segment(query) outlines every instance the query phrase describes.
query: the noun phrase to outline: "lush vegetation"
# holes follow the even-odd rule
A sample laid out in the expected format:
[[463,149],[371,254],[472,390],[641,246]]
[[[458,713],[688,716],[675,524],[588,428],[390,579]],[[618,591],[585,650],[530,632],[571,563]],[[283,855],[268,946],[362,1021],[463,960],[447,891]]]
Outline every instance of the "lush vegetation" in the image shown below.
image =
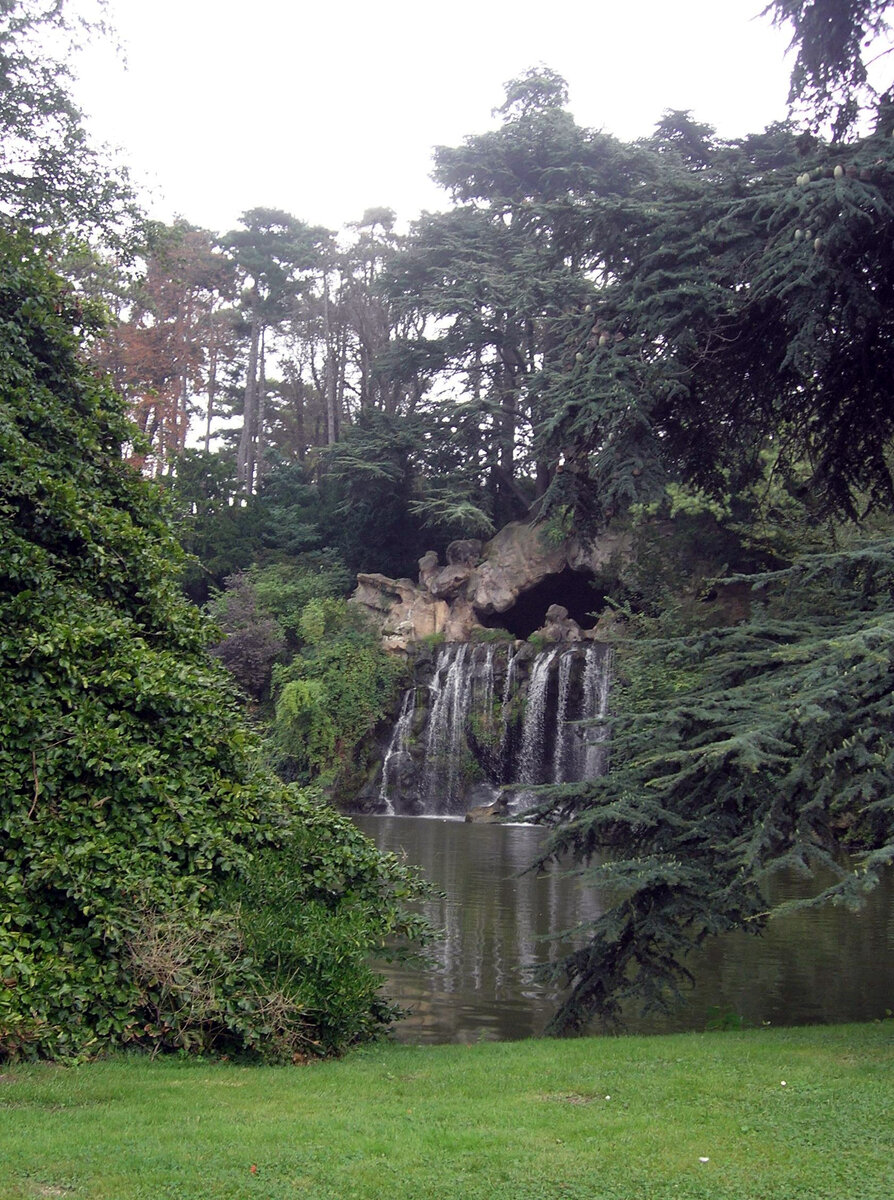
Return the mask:
[[179,549],[168,524],[164,496],[120,459],[120,446],[132,435],[120,401],[78,357],[85,311],[38,251],[5,237],[0,264],[0,483],[3,522],[0,528],[0,758],[3,858],[0,867],[0,1054],[78,1055],[115,1044],[301,1056],[339,1048],[375,1033],[391,1016],[367,957],[419,931],[402,903],[416,888],[410,871],[381,855],[331,810],[266,773],[228,677],[207,651],[210,632],[178,588]]
[[794,1200],[886,1200],[890,1194],[892,1072],[890,1028],[875,1025],[636,1038],[423,1047],[381,1046],[359,1051],[347,1060],[294,1070],[122,1059],[64,1071],[46,1065],[13,1067],[0,1078],[5,1130],[0,1155],[0,1198],[15,1200],[70,1191],[100,1200],[140,1200],[176,1194],[182,1200],[241,1200],[259,1195],[278,1200],[300,1194],[319,1200],[464,1197],[470,1200],[538,1200],[555,1197],[661,1200],[763,1200],[770,1196]]
[[[868,87],[867,42],[889,29],[890,0],[773,0],[766,13],[794,27],[793,121],[729,141],[685,112],[666,112],[650,136],[629,144],[575,123],[563,79],[544,67],[509,82],[496,129],[435,150],[435,174],[453,202],[398,235],[391,210],[372,209],[340,236],[274,208],[252,208],[229,233],[145,223],[121,174],[92,150],[68,91],[69,65],[48,52],[76,28],[65,0],[11,0],[0,12],[0,550],[0,816],[3,828],[0,1047],[6,1053],[73,1054],[113,1044],[298,1054],[360,1041],[389,1019],[366,962],[369,951],[420,933],[402,906],[415,881],[294,783],[348,796],[363,776],[368,738],[393,701],[399,673],[343,603],[356,570],[411,574],[422,551],[520,518],[544,521],[558,540],[625,524],[637,548],[615,600],[627,620],[613,722],[613,772],[604,782],[543,797],[538,816],[556,827],[554,851],[576,854],[586,875],[605,847],[616,859],[595,873],[627,893],[593,928],[590,944],[555,968],[570,991],[555,1028],[576,1031],[631,995],[661,1007],[685,978],[685,953],[715,931],[764,924],[766,877],[778,865],[829,866],[838,877],[822,898],[854,904],[894,853],[892,673],[894,364],[894,108]],[[245,724],[245,701],[269,732],[263,748]],[[838,865],[842,847],[861,854],[855,868]],[[180,589],[217,620],[216,636]],[[701,605],[711,587],[734,601]]]
[[[595,922],[589,943],[546,972],[572,988],[552,1024],[560,1033],[580,1029],[594,1016],[616,1019],[622,999],[633,997],[647,1008],[665,1008],[679,998],[679,984],[687,979],[686,955],[710,935],[737,928],[759,933],[772,914],[766,887],[776,870],[792,867],[807,876],[821,868],[832,881],[803,905],[833,902],[858,906],[863,892],[875,885],[879,868],[894,861],[894,725],[890,684],[894,652],[894,544],[888,538],[848,551],[801,557],[795,567],[727,581],[726,587],[748,588],[745,619],[707,628],[692,615],[665,610],[659,618],[635,618],[636,635],[619,645],[611,771],[606,778],[548,799],[540,815],[556,826],[552,847],[591,864],[584,877],[624,897]],[[615,851],[607,861],[599,856],[609,846]]]

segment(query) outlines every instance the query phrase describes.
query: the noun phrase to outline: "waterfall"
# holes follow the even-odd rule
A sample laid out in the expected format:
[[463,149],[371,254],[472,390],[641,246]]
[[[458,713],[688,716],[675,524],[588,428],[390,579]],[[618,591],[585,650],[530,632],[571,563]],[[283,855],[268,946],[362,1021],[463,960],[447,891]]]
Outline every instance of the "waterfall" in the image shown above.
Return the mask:
[[465,668],[472,648],[469,643],[447,645],[440,652],[432,682],[432,696],[425,751],[423,784],[422,789],[426,811],[451,812],[457,799],[463,755],[462,733],[472,694],[471,680]]
[[381,785],[379,795],[383,811],[390,816],[394,814],[392,795],[399,785],[399,772],[404,768],[410,754],[410,739],[415,713],[416,686],[405,691],[399,716],[394,728],[383,760]]
[[573,673],[578,657],[573,650],[567,650],[560,656],[558,676],[558,691],[556,711],[556,732],[552,766],[552,782],[559,783],[569,779],[569,763],[572,762],[576,745],[575,729],[568,724],[570,713],[569,703],[571,696]]
[[503,768],[504,775],[506,765],[510,760],[510,753],[512,726],[511,716],[512,712],[511,702],[516,694],[518,686],[519,661],[522,651],[518,650],[510,656],[507,668],[501,698],[501,735],[499,747],[499,760]]
[[380,785],[372,795],[379,812],[463,816],[470,808],[497,802],[500,809],[525,807],[530,787],[597,777],[607,768],[606,726],[598,724],[607,712],[612,654],[606,645],[592,642],[558,643],[538,654],[530,644],[498,641],[489,643],[451,643],[440,648],[433,663],[404,696],[384,753]]
[[613,656],[610,646],[592,646],[588,654],[583,684],[584,700],[582,719],[591,723],[583,727],[584,745],[579,777],[584,780],[597,778],[606,772],[608,752],[608,727],[603,723],[607,714],[612,674]]
[[551,676],[550,669],[559,651],[555,647],[536,658],[530,678],[525,709],[520,758],[520,772],[518,780],[508,781],[535,784],[546,782],[542,777],[544,762],[544,746],[546,741],[548,708],[547,700]]

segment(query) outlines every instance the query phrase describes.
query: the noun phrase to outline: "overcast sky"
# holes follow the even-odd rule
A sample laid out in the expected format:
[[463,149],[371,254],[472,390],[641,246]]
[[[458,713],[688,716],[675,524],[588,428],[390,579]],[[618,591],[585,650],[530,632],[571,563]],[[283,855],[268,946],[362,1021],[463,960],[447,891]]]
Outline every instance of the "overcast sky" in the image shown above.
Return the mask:
[[151,186],[150,211],[166,221],[177,215],[218,232],[234,227],[241,212],[256,206],[280,207],[307,221],[338,229],[373,206],[391,206],[403,222],[448,200],[428,179],[433,145],[451,145],[497,124],[490,111],[502,101],[504,82],[541,63],[561,73],[570,85],[570,108],[579,123],[627,138],[646,135],[666,108],[688,109],[729,137],[760,129],[785,116],[788,81],[787,37],[759,16],[765,0],[451,0],[436,5],[420,0],[317,0],[107,0],[127,58],[126,68],[109,47],[96,47],[82,59],[79,96],[97,138],[118,145],[138,178]]

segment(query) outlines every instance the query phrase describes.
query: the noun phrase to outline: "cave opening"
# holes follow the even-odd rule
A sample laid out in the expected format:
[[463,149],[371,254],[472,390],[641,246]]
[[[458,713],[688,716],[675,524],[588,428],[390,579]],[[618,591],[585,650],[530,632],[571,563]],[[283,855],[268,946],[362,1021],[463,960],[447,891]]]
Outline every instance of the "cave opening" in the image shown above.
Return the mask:
[[598,614],[604,606],[605,593],[597,589],[590,573],[566,567],[560,573],[548,576],[539,583],[521,594],[510,609],[480,619],[486,627],[506,629],[518,639],[524,639],[545,624],[547,610],[553,603],[564,606],[572,618],[584,629],[594,628]]

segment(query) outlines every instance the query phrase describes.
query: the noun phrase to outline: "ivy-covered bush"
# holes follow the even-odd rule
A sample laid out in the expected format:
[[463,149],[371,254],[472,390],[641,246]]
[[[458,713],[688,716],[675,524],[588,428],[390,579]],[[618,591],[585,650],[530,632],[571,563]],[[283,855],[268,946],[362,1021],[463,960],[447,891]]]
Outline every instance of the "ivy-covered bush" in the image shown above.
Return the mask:
[[364,626],[361,614],[341,599],[312,600],[303,609],[297,626],[302,648],[288,665],[274,667],[275,716],[272,733],[274,743],[292,777],[302,780],[350,775],[352,767],[362,766],[356,760],[361,741],[392,708],[405,667],[396,659],[383,650],[376,634]]
[[[87,320],[76,299],[32,248],[0,239],[0,950],[0,1055],[80,1055],[115,1045],[258,1052],[274,1057],[337,1049],[376,1030],[390,1016],[375,994],[365,963],[370,953],[418,932],[418,922],[403,915],[402,902],[416,887],[411,874],[393,859],[380,855],[335,813],[266,773],[227,674],[207,653],[204,619],[180,594],[176,569],[182,556],[168,523],[163,495],[123,463],[120,449],[132,435],[119,399],[80,362],[78,345]],[[296,907],[282,918],[292,924],[274,940],[260,919],[256,873],[276,874]]]

